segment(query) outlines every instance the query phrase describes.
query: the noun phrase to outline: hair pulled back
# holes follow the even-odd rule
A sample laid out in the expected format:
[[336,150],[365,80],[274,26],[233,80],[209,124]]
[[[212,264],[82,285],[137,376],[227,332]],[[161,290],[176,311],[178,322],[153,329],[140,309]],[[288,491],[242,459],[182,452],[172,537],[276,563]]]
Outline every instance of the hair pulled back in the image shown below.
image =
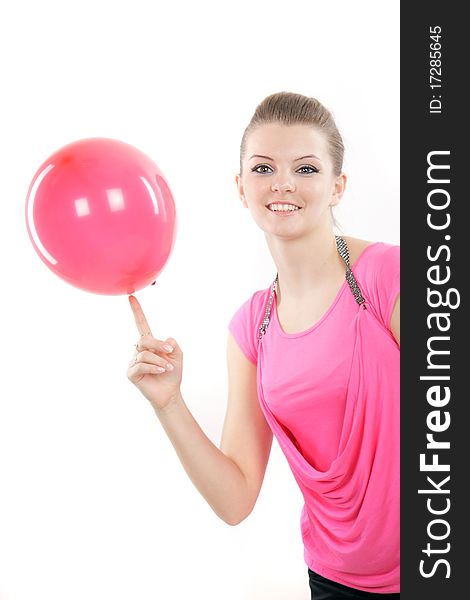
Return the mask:
[[266,97],[257,107],[243,135],[240,148],[240,174],[242,174],[242,165],[246,150],[246,141],[249,134],[259,126],[268,123],[281,123],[286,125],[303,124],[310,125],[322,131],[327,139],[334,172],[337,176],[341,174],[344,154],[344,143],[331,113],[323,104],[314,98],[291,92],[279,92]]

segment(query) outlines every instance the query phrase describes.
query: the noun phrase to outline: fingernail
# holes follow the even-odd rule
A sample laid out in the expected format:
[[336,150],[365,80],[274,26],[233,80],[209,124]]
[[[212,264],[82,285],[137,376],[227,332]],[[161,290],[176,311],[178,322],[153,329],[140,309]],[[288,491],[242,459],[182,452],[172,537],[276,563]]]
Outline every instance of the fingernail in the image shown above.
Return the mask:
[[172,346],[168,344],[164,344],[163,346],[164,350],[169,351],[167,352],[171,352],[173,351],[173,347]]
[[169,371],[172,371],[174,368],[172,364],[171,363],[167,363],[166,365],[166,369]]

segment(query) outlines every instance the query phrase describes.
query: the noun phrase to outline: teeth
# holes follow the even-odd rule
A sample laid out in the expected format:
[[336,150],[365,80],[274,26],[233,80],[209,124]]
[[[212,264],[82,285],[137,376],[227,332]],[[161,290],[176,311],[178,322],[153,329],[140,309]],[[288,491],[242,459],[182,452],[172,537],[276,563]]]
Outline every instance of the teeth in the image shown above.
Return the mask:
[[289,204],[271,204],[270,206],[269,204],[269,209],[273,211],[287,211],[291,210],[291,211],[300,209],[299,208],[299,207]]

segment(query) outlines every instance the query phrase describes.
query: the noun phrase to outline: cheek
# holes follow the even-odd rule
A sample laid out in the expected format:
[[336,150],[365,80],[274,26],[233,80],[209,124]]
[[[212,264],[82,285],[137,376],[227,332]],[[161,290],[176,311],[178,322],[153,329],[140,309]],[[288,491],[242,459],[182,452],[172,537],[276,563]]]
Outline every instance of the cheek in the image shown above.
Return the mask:
[[259,179],[257,180],[253,180],[245,184],[245,196],[249,201],[256,202],[258,199],[266,194],[266,190],[270,190],[266,183]]
[[312,181],[307,185],[298,189],[302,193],[316,201],[321,201],[330,197],[331,195],[331,190],[329,185],[319,179]]

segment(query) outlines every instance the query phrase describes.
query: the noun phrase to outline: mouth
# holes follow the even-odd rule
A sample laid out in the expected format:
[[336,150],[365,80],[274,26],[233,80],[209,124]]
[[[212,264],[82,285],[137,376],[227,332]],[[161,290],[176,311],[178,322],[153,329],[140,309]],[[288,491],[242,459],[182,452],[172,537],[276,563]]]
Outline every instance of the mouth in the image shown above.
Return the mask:
[[266,208],[270,211],[283,216],[290,215],[297,212],[301,210],[301,207],[291,203],[284,203],[274,202],[267,205]]

